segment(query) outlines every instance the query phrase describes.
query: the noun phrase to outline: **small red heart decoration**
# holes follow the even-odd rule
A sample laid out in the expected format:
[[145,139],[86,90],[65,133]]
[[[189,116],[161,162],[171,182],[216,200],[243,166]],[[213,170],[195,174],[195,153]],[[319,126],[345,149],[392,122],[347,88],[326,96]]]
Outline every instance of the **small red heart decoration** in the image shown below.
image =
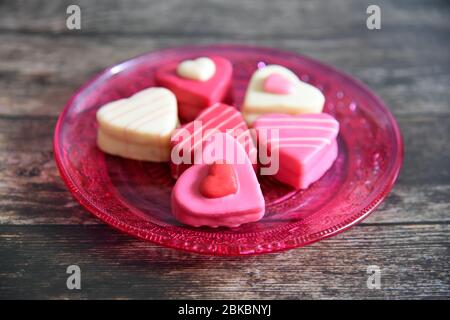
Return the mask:
[[202,195],[208,198],[218,198],[226,196],[232,194],[236,193],[238,188],[236,174],[234,169],[231,164],[224,163],[224,161],[217,161],[210,165],[209,164],[209,169],[208,174],[203,180],[200,185],[200,191]]

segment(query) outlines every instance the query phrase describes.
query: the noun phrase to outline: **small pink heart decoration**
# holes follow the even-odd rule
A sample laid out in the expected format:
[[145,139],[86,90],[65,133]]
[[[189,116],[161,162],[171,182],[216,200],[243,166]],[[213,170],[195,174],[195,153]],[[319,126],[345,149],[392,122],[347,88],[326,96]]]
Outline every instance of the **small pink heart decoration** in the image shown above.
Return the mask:
[[293,91],[294,87],[293,83],[288,79],[282,75],[277,73],[273,73],[268,76],[265,80],[263,84],[263,89],[265,92],[277,94],[289,94]]

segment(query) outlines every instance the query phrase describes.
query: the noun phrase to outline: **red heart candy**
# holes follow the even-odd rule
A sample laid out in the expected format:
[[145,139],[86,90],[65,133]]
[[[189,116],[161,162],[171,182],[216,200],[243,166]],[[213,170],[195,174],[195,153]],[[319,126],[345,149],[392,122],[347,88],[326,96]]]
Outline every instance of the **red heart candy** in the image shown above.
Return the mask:
[[223,161],[217,161],[209,166],[208,174],[200,184],[200,191],[202,195],[208,198],[218,198],[226,196],[232,194],[236,193],[238,188],[236,175],[233,167],[231,164],[223,163]]
[[232,73],[232,65],[230,61],[224,58],[215,56],[208,57],[215,63],[216,71],[214,75],[207,81],[199,81],[180,77],[177,73],[177,67],[179,62],[173,62],[162,66],[155,71],[155,81],[159,86],[169,88],[177,97],[179,117],[186,121],[192,121],[202,110],[215,103],[224,101],[230,93]]

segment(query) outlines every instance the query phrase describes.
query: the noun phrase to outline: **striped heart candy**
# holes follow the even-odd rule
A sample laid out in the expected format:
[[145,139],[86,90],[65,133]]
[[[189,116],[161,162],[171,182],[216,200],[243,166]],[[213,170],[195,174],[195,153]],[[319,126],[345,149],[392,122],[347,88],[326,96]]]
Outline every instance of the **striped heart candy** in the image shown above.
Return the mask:
[[[230,134],[233,137],[243,146],[252,164],[256,165],[257,159],[257,152],[249,130],[242,117],[241,113],[233,107],[222,103],[216,103],[199,114],[197,118],[174,132],[171,138],[171,144],[172,148],[171,157],[171,172],[173,177],[177,178],[193,163],[195,154],[214,133],[218,131]],[[181,156],[189,161],[181,160]]]
[[269,151],[271,160],[270,166],[278,167],[278,171],[274,175],[276,179],[297,189],[304,189],[317,180],[331,167],[337,156],[337,148],[336,137],[339,131],[339,123],[330,115],[323,113],[318,114],[308,114],[293,116],[282,114],[268,114],[257,119],[254,124],[257,135],[259,147]]

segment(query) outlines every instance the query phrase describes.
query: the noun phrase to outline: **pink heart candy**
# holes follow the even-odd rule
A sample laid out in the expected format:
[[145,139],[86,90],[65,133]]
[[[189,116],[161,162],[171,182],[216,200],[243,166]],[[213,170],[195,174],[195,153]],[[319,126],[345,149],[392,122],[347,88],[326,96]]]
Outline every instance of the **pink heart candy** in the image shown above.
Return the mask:
[[265,80],[263,85],[263,89],[265,92],[277,94],[288,94],[292,92],[294,88],[293,83],[283,75],[275,73],[273,73],[268,76]]
[[[211,142],[206,144],[203,150],[201,162],[190,167],[178,178],[172,193],[172,212],[180,222],[197,227],[201,226],[220,227],[218,226],[236,227],[242,224],[260,220],[264,216],[265,204],[261,189],[252,165],[242,145],[230,135],[223,133],[217,133],[215,143]],[[202,183],[209,174],[210,164],[223,159],[233,168],[237,185],[236,192],[228,193],[220,197],[210,197],[202,194]]]
[[[297,189],[306,189],[312,183],[319,179],[331,167],[337,156],[338,148],[336,138],[339,131],[339,123],[331,115],[324,113],[317,114],[306,114],[293,116],[284,114],[270,114],[259,117],[254,123],[254,129],[256,130],[259,146],[264,148],[273,152],[278,152],[278,158],[275,157],[273,161],[278,161],[279,169],[275,176],[276,179]],[[276,138],[270,134],[271,130],[276,130],[277,133]]]

